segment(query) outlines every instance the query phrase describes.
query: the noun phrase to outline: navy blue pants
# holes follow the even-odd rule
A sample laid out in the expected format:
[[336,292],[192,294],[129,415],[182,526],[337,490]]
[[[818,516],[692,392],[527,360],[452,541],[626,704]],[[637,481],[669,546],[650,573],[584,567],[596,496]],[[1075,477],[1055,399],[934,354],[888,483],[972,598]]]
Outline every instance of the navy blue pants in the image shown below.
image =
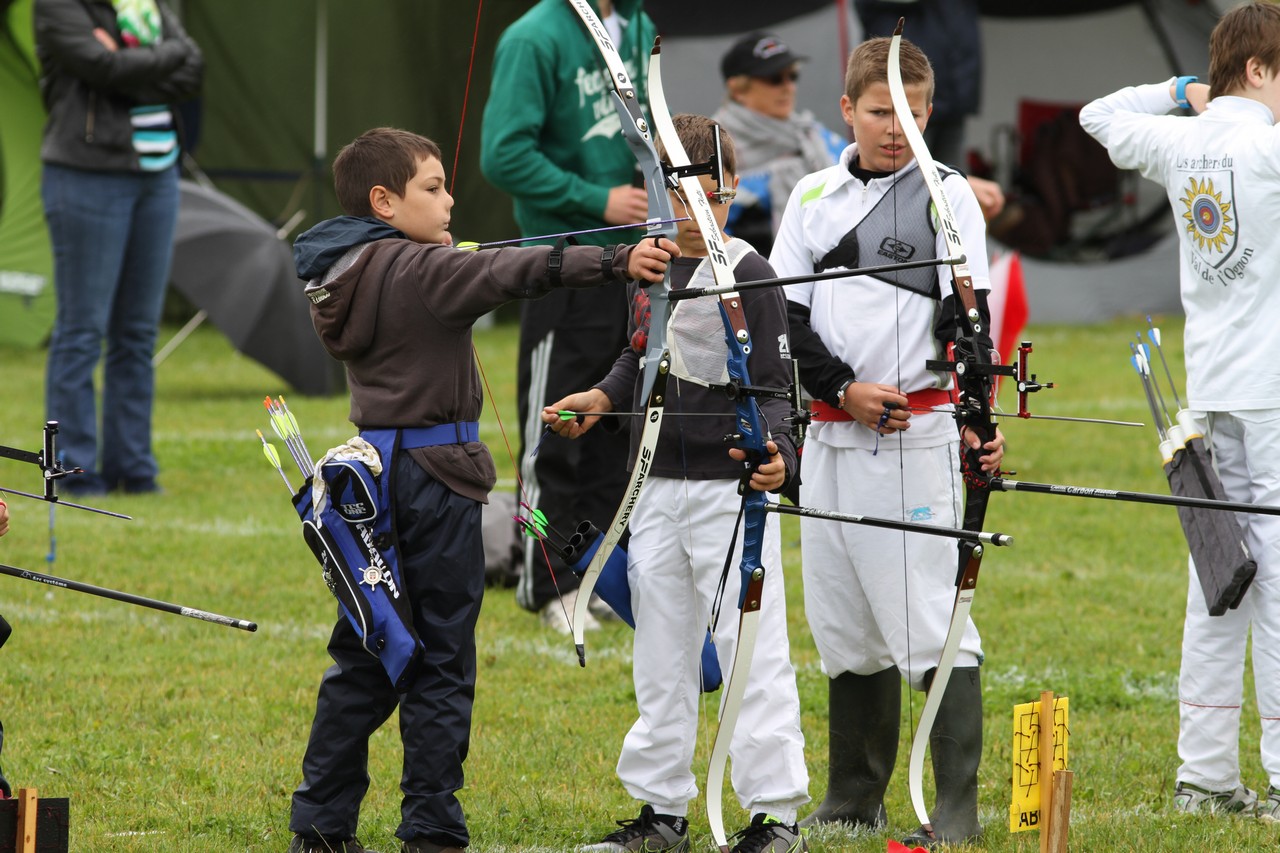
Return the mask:
[[476,672],[475,628],[485,585],[480,503],[457,495],[428,475],[403,450],[396,457],[393,488],[402,577],[410,596],[415,626],[426,648],[422,663],[404,694],[398,694],[377,659],[365,652],[348,620],[340,614],[327,649],[334,661],[321,680],[316,713],[303,762],[303,781],[292,797],[291,831],[310,836],[349,838],[356,834],[360,804],[368,788],[368,739],[398,706],[403,751],[402,820],[396,834],[402,841],[423,838],[440,845],[464,847],[470,842],[462,809],[455,795],[463,784],[463,763],[468,751]]

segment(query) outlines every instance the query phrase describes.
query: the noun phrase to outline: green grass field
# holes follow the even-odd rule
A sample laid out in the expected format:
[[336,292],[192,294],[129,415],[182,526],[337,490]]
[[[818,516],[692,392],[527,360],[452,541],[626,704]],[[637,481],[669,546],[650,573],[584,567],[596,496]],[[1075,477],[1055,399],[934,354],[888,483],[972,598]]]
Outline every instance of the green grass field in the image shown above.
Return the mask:
[[[255,621],[261,629],[253,634],[0,576],[0,610],[15,628],[0,656],[0,714],[6,733],[2,763],[11,783],[71,799],[73,851],[284,851],[289,813],[335,608],[303,543],[282,482],[263,458],[254,428],[270,434],[260,400],[289,389],[203,328],[160,368],[154,430],[165,496],[102,498],[97,504],[135,516],[129,523],[65,509],[56,511],[56,558],[50,563],[50,517],[45,504],[12,498],[13,531],[0,542],[2,562]],[[1015,535],[1015,548],[989,550],[972,611],[984,638],[985,748],[980,797],[988,851],[1037,851],[1038,833],[1008,833],[1012,751],[1012,706],[1050,690],[1071,698],[1072,850],[1210,851],[1274,849],[1280,828],[1245,819],[1188,818],[1169,808],[1176,767],[1177,677],[1185,587],[1185,548],[1173,509],[1029,494],[993,495],[987,527]],[[479,626],[480,674],[464,801],[476,851],[566,850],[596,838],[638,809],[613,776],[617,750],[633,716],[629,629],[613,624],[591,637],[588,669],[578,668],[570,640],[545,633],[508,590],[489,590]],[[1023,479],[1167,493],[1152,430],[1005,420],[1009,465]],[[1087,328],[1033,327],[1035,371],[1060,387],[1032,399],[1038,413],[1149,420],[1139,383],[1128,364],[1128,343],[1140,320]],[[826,685],[803,615],[797,525],[784,519],[790,634],[799,680],[813,798],[820,801],[826,784]],[[5,379],[0,443],[36,451],[41,442],[44,353],[0,348]],[[376,734],[360,835],[374,850],[391,851],[398,817],[400,745],[394,720]],[[812,851],[875,851],[916,826],[906,791],[906,757],[921,695],[904,704],[903,742],[889,800],[890,832],[870,836],[828,831],[811,836]],[[481,357],[508,436],[514,441],[514,327],[502,326],[478,334]],[[289,402],[315,455],[350,436],[346,400],[291,397]],[[1263,788],[1256,709],[1247,697],[1241,748],[1246,785]],[[36,467],[0,459],[0,486],[35,492],[43,487]],[[490,408],[482,425],[507,489],[515,488],[506,443]],[[713,847],[701,804],[690,813],[696,850]],[[1164,334],[1179,365],[1180,324],[1170,319]],[[747,821],[730,794],[724,807],[731,830]],[[696,758],[702,774],[715,721],[711,721]]]

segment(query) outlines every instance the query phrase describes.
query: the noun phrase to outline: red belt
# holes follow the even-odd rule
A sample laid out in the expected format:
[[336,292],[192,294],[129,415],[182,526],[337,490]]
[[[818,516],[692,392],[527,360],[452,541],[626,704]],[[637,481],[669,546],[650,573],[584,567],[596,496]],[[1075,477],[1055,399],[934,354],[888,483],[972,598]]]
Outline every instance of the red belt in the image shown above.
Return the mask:
[[[938,406],[953,404],[954,400],[950,391],[936,388],[930,388],[907,393],[908,407],[913,412],[929,411]],[[814,400],[811,409],[813,421],[821,422],[849,421],[854,419],[845,410],[832,406],[820,400]]]

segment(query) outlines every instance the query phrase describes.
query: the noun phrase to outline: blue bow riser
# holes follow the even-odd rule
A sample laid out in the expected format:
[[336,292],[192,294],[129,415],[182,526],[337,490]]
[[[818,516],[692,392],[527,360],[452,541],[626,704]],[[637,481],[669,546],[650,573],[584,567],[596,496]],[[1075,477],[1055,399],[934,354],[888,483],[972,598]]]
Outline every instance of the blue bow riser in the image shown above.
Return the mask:
[[[616,546],[602,568],[594,590],[626,624],[634,628],[635,622],[631,604],[631,596],[627,573],[627,553],[622,547]],[[584,521],[578,527],[570,542],[571,551],[577,558],[570,563],[571,569],[579,576],[584,573],[604,537],[602,533],[589,521]],[[718,689],[722,683],[722,675],[709,629],[701,653],[702,692],[709,693]]]

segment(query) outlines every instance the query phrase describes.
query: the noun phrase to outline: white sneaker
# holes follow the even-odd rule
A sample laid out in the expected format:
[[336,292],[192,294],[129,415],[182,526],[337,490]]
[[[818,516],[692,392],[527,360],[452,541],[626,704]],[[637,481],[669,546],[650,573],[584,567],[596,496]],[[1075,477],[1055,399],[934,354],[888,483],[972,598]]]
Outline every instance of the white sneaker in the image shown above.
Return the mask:
[[1269,786],[1265,800],[1258,803],[1257,808],[1257,816],[1262,820],[1269,823],[1275,823],[1280,822],[1280,788]]
[[1178,782],[1175,787],[1174,808],[1178,811],[1187,813],[1234,814],[1252,814],[1258,806],[1258,798],[1256,793],[1242,785],[1232,790],[1214,792],[1186,782]]
[[[565,593],[561,596],[550,600],[542,607],[539,614],[542,624],[564,636],[569,636],[573,633],[570,621],[576,604],[577,592],[576,588]],[[584,614],[583,631],[599,630],[600,624],[589,610]]]

